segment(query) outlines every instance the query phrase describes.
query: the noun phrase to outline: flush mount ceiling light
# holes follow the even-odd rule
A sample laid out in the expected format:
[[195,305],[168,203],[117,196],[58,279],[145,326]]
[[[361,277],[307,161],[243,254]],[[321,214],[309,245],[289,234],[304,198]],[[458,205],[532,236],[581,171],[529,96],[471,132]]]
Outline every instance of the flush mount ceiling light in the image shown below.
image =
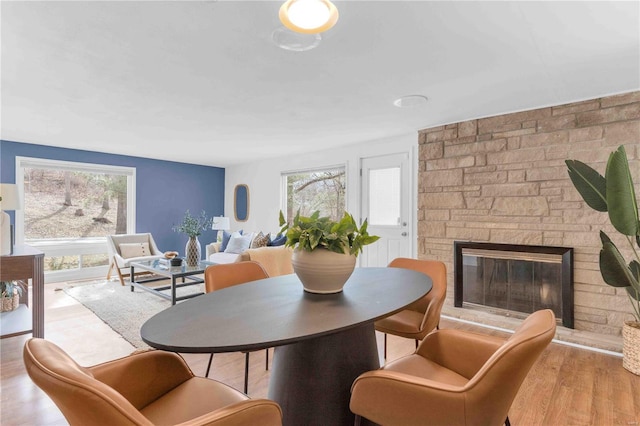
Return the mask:
[[328,0],[287,0],[281,7],[279,13],[279,17],[284,26],[296,32],[306,34],[316,34],[327,30],[333,27],[338,19],[338,9]]
[[421,95],[407,95],[409,96],[404,96],[397,99],[392,103],[397,107],[405,108],[406,107],[414,107],[421,106],[427,103],[428,97]]

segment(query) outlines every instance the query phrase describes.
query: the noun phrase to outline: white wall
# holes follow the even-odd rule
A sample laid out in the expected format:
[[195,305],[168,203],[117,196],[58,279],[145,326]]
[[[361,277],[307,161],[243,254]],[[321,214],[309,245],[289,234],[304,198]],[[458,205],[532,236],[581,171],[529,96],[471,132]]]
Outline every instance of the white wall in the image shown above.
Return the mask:
[[[361,184],[359,172],[361,159],[364,158],[403,152],[409,152],[411,167],[411,208],[414,234],[416,229],[417,169],[416,155],[418,143],[418,134],[407,134],[334,149],[310,152],[302,155],[288,156],[228,167],[225,172],[225,216],[230,217],[232,230],[243,229],[253,231],[274,232],[278,230],[278,216],[282,206],[281,200],[282,196],[281,172],[319,168],[338,165],[346,165],[347,192],[346,209],[358,219],[360,211],[360,194]],[[247,184],[249,188],[250,203],[248,220],[244,222],[236,222],[233,214],[234,189],[237,184]]]

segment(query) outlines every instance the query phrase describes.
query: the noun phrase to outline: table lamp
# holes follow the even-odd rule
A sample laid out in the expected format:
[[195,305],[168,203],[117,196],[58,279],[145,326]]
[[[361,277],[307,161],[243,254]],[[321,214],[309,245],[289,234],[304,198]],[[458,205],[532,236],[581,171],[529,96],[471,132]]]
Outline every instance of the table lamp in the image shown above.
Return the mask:
[[8,255],[13,253],[14,240],[13,227],[10,222],[10,216],[5,212],[8,210],[17,210],[21,208],[18,193],[18,186],[15,184],[8,184],[4,183],[0,185],[0,255]]
[[230,219],[227,217],[220,216],[218,217],[213,217],[212,225],[212,229],[218,231],[217,234],[217,241],[221,241],[222,240],[220,231],[229,230],[230,228]]

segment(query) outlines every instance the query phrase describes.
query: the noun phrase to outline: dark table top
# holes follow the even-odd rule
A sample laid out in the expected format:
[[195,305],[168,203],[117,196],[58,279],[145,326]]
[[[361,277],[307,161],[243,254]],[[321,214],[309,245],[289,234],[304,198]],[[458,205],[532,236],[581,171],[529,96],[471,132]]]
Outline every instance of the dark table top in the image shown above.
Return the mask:
[[157,314],[145,322],[141,329],[141,339],[151,346],[159,349],[187,353],[202,353],[233,352],[279,346],[334,333],[369,323],[401,310],[429,292],[432,286],[430,277],[418,272],[399,268],[356,268],[340,294],[313,294],[305,292],[295,274],[269,278],[240,285],[209,293],[173,306]]

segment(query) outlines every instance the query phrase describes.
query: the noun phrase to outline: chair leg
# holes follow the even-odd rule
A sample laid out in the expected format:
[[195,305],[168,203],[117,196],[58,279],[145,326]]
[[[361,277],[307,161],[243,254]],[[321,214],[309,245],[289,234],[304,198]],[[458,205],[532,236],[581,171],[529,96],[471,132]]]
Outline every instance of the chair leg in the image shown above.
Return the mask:
[[511,426],[510,423],[508,415],[505,420],[505,426]]
[[269,371],[269,348],[267,348],[266,351],[266,359],[265,370]]
[[384,333],[384,358],[386,361],[387,357],[387,333]]
[[244,393],[247,394],[248,392],[248,383],[249,363],[249,352],[246,352],[245,357],[245,369],[244,388]]
[[120,269],[116,263],[115,268],[117,272],[122,286],[126,286],[123,275]]
[[114,266],[114,262],[112,261],[110,264],[109,269],[107,273],[106,279],[107,281],[110,280],[111,276],[111,272],[112,272]]
[[209,377],[210,368],[212,363],[213,355],[215,354],[211,353],[210,356],[207,367],[205,377]]
[[[356,414],[354,420],[354,426],[360,426],[361,424],[361,416]],[[385,335],[386,337],[386,334]]]

